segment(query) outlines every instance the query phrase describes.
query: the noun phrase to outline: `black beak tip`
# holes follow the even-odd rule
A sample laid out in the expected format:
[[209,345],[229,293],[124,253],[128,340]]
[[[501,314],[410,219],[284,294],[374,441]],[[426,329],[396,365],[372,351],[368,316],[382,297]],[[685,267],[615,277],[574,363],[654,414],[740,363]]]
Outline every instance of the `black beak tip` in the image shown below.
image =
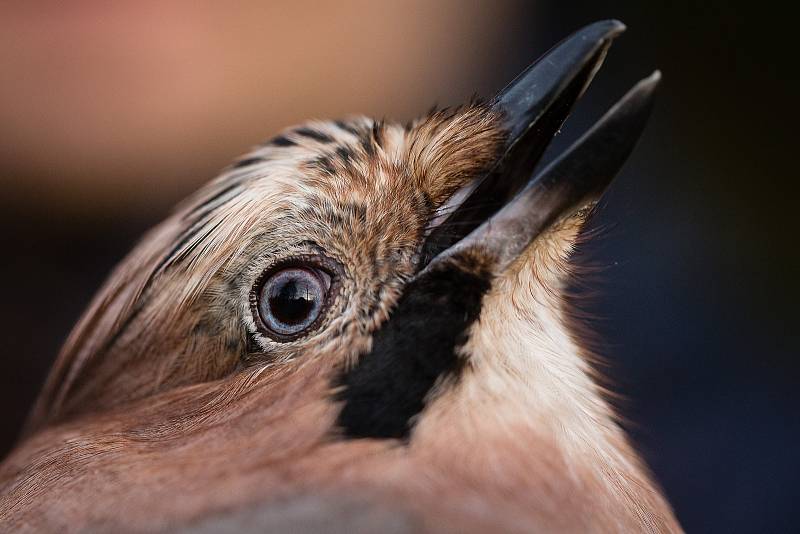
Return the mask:
[[599,21],[589,27],[596,26],[605,28],[605,32],[612,37],[618,35],[623,32],[627,29],[626,25],[618,19],[605,19],[607,20]]
[[550,129],[557,130],[571,108],[589,84],[594,74],[600,67],[607,51],[614,39],[626,30],[626,26],[618,20],[610,19],[593,23],[575,32],[557,44],[519,75],[494,98],[493,105],[506,116],[509,139],[512,144],[550,109],[557,109],[557,117]]
[[590,24],[561,41],[514,80],[493,101],[491,106],[502,114],[507,132],[506,147],[493,168],[473,187],[455,210],[429,234],[423,246],[421,269],[440,254],[442,260],[461,249],[476,245],[497,258],[499,267],[516,257],[519,248],[527,244],[556,218],[572,210],[590,206],[599,199],[630,153],[643,130],[653,104],[653,94],[661,76],[658,71],[640,82],[570,148],[540,173],[532,174],[544,151],[599,68],[614,38],[625,30],[625,24],[611,19]]
[[660,70],[655,70],[650,76],[646,78],[639,82],[639,86],[644,93],[645,91],[648,95],[653,93],[659,84],[662,78],[662,74]]

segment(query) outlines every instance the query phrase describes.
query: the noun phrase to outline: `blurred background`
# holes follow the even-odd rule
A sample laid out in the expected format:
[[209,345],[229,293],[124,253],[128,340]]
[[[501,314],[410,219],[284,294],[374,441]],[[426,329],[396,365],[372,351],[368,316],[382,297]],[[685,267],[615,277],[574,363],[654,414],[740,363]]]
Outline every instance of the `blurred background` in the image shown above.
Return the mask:
[[0,390],[4,419],[0,429],[0,455],[8,451],[62,341],[102,280],[143,231],[165,217],[171,206],[248,148],[294,122],[359,112],[403,120],[425,112],[432,104],[456,104],[475,94],[491,95],[558,40],[590,21],[614,17],[630,27],[613,47],[605,66],[555,145],[561,149],[639,79],[658,67],[665,74],[656,109],[642,142],[606,198],[594,223],[603,236],[580,251],[579,261],[602,265],[602,274],[592,281],[594,326],[606,341],[607,373],[626,400],[619,405],[634,438],[689,532],[789,532],[798,495],[799,371],[797,292],[796,158],[788,149],[794,140],[795,47],[783,41],[782,14],[765,3],[740,8],[729,2],[540,1],[256,2],[135,1],[108,3],[85,0],[70,2],[4,2],[0,4],[0,218],[3,259],[0,263],[0,291],[6,303],[0,310]]

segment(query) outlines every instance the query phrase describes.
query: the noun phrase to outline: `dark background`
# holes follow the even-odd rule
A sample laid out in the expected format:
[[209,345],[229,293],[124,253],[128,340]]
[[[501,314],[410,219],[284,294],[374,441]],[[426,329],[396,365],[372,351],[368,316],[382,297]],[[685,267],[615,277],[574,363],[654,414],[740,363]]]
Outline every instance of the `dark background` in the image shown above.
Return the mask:
[[634,438],[665,490],[686,530],[693,532],[790,532],[798,490],[798,371],[796,195],[797,172],[789,141],[795,141],[796,38],[787,27],[791,17],[770,4],[627,2],[442,2],[296,4],[284,9],[267,2],[203,3],[142,1],[109,6],[97,2],[4,4],[0,9],[0,231],[0,292],[5,298],[0,314],[0,398],[4,412],[0,449],[7,452],[61,343],[104,277],[144,230],[164,217],[171,205],[212,176],[237,154],[287,125],[306,119],[360,112],[406,120],[434,104],[458,103],[474,93],[490,95],[551,45],[584,24],[602,18],[619,18],[629,25],[556,145],[562,148],[639,79],[659,67],[664,76],[655,113],[639,147],[608,194],[594,223],[602,236],[580,251],[580,261],[603,266],[590,305],[595,327],[606,341],[607,373],[626,400],[619,405]]

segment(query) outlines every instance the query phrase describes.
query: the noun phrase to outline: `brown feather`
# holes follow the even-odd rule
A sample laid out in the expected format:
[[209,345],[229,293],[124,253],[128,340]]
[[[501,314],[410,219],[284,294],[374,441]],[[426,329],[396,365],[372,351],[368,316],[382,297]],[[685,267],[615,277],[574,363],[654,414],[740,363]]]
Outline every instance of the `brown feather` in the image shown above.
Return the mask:
[[[181,527],[271,530],[292,527],[314,529],[326,520],[369,530],[373,524],[395,531],[678,532],[680,527],[626,439],[595,380],[587,355],[572,333],[564,292],[569,254],[586,214],[567,216],[538,238],[485,298],[480,318],[470,332],[468,370],[459,381],[440,381],[409,442],[342,439],[335,425],[338,409],[331,386],[334,374],[370,349],[372,333],[384,323],[415,268],[427,223],[455,191],[480,175],[495,160],[504,137],[496,118],[480,103],[452,110],[436,111],[407,127],[358,117],[336,122],[310,122],[260,146],[181,205],[166,221],[151,231],[111,275],[65,344],[31,418],[26,439],[0,467],[0,524],[4,530],[171,530]],[[344,266],[341,288],[319,330],[290,343],[278,344],[258,334],[248,302],[250,289],[262,271],[283,255],[312,253],[317,246]]]

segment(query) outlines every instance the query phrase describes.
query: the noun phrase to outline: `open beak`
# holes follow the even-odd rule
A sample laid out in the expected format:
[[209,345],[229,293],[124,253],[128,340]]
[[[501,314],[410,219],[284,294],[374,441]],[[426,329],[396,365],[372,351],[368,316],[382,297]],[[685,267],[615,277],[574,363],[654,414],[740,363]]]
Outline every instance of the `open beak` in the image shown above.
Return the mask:
[[420,270],[407,284],[388,320],[373,335],[372,349],[337,379],[337,399],[343,403],[338,422],[344,435],[354,438],[408,438],[417,415],[422,411],[433,387],[444,376],[457,376],[465,361],[461,347],[468,329],[480,316],[483,297],[493,282],[530,244],[556,221],[596,202],[631,152],[644,127],[651,108],[653,92],[660,76],[657,72],[634,87],[561,157],[539,173],[533,172],[544,151],[597,70],[613,38],[625,28],[620,22],[608,21],[590,25],[565,40],[529,68],[497,96],[492,106],[503,115],[508,135],[502,154],[488,173],[452,198],[447,207],[454,210],[430,231],[423,246]]
[[472,249],[492,262],[494,274],[499,274],[541,233],[560,217],[596,202],[624,163],[642,132],[652,107],[653,93],[660,77],[658,72],[638,83],[589,130],[562,155],[540,173],[533,172],[542,155],[599,68],[613,39],[624,30],[624,24],[613,20],[594,23],[580,30],[557,45],[520,75],[493,100],[492,107],[504,118],[507,137],[503,153],[487,174],[467,187],[457,198],[463,199],[457,206],[448,206],[449,213],[428,235],[422,249],[420,277],[455,255]]

